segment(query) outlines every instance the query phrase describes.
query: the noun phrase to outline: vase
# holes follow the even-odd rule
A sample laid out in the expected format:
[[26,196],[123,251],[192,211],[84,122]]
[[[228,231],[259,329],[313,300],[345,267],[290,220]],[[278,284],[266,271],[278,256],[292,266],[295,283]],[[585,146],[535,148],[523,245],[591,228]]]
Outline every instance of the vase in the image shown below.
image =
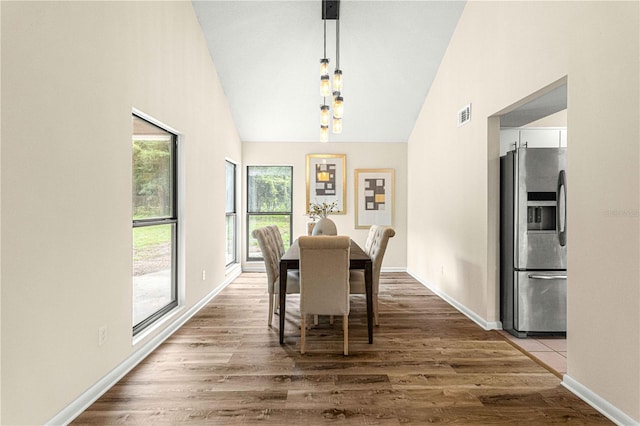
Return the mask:
[[313,235],[312,233],[314,228],[316,224],[315,222],[308,222],[307,225],[307,235],[309,236]]
[[337,235],[337,229],[335,223],[329,218],[324,217],[320,218],[313,228],[312,235],[316,236],[321,235]]

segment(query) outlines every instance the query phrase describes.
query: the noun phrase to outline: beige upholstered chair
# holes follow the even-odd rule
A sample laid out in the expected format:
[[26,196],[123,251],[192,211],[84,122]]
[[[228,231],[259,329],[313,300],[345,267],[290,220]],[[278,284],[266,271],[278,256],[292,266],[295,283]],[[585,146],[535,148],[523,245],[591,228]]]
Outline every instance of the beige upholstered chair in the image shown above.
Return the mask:
[[349,272],[350,238],[346,236],[303,236],[299,238],[300,256],[300,302],[301,324],[301,353],[305,354],[306,336],[306,325],[307,315],[339,315],[343,317],[344,348],[344,354],[348,356],[348,317],[350,309],[349,296]]
[[[390,237],[391,239],[395,234],[394,228],[374,225],[370,228],[365,245],[364,250],[372,259],[372,270],[373,304],[375,325],[379,325],[378,303],[378,299],[380,272],[384,254]],[[365,294],[364,270],[352,270],[350,273],[350,280],[351,294]]]
[[[256,229],[252,232],[252,236],[257,239],[259,245],[263,255],[264,259],[268,282],[269,304],[268,325],[271,326],[274,311],[277,307],[279,301],[279,297],[275,297],[279,292],[279,266],[281,255],[279,255],[279,244],[272,228],[268,227]],[[289,271],[287,277],[287,294],[296,293],[300,293],[299,276],[298,271]]]
[[279,259],[283,256],[285,252],[284,243],[279,229],[277,225],[269,225],[266,227],[271,233],[273,239],[274,237],[277,250],[278,259]]

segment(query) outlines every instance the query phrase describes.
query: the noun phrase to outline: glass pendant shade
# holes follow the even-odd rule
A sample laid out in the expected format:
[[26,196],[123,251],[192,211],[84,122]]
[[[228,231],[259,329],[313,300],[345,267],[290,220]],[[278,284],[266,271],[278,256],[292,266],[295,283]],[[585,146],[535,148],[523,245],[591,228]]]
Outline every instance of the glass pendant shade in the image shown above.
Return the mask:
[[328,126],[321,126],[320,141],[323,142],[327,142],[328,140],[329,133]]
[[320,60],[320,74],[321,76],[325,75],[329,75],[328,74],[329,59],[325,58],[324,58]]
[[326,126],[330,125],[329,124],[330,118],[329,106],[327,105],[322,105],[321,108],[321,113],[320,117],[321,125]]
[[342,91],[343,84],[343,80],[342,71],[338,69],[336,69],[334,73],[333,80],[333,90],[336,91]]
[[330,79],[328,75],[323,75],[322,77],[321,75],[320,93],[322,97],[330,96],[331,92],[330,83]]
[[339,118],[339,119],[343,118],[344,110],[343,99],[344,98],[340,96],[336,96],[334,99],[333,106],[333,114],[334,118]]
[[340,118],[334,118],[333,120],[332,131],[334,134],[338,134],[342,133],[342,119]]

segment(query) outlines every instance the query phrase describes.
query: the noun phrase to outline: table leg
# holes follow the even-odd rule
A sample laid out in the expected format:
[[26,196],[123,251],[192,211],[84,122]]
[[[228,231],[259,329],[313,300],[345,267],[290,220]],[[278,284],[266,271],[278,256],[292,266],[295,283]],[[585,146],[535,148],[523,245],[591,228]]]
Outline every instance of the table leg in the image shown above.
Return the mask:
[[284,344],[284,331],[285,323],[286,301],[286,291],[287,281],[288,267],[287,263],[281,261],[280,264],[279,291],[279,336],[280,344]]
[[373,343],[373,319],[374,315],[373,308],[373,300],[372,277],[372,262],[368,261],[365,265],[365,288],[366,292],[367,314],[368,336],[370,345]]

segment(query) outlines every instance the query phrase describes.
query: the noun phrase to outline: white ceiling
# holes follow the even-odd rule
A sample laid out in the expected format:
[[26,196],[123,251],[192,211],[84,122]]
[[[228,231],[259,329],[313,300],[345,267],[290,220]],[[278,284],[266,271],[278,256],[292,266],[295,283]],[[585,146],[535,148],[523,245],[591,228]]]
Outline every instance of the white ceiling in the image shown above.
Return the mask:
[[[318,142],[319,138],[319,115],[322,98],[319,93],[319,61],[323,54],[323,22],[321,16],[321,0],[272,1],[262,0],[194,1],[193,5],[202,28],[242,141]],[[329,141],[350,142],[407,142],[465,3],[461,1],[340,0],[340,67],[343,71],[345,111],[342,134],[329,136]],[[330,59],[330,69],[335,68],[335,21],[327,21],[327,55]]]

